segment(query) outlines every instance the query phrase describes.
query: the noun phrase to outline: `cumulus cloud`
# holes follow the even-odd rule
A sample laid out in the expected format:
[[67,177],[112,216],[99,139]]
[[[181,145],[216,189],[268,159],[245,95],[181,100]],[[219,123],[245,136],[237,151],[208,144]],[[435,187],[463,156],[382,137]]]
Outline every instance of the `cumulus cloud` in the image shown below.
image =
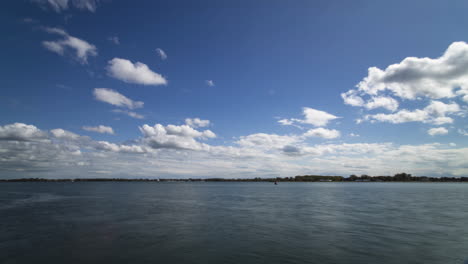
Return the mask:
[[251,147],[267,149],[280,149],[286,147],[284,146],[293,145],[301,141],[300,136],[294,135],[283,135],[271,134],[261,133],[252,134],[247,136],[241,136],[236,143],[242,147]]
[[97,56],[97,48],[93,45],[84,40],[74,37],[70,35],[64,30],[59,28],[55,28],[45,27],[44,30],[49,33],[59,35],[63,38],[57,40],[51,41],[43,41],[42,44],[45,48],[52,52],[56,53],[62,56],[66,54],[71,54],[73,57],[75,59],[82,64],[87,64],[89,56]]
[[175,149],[198,150],[207,149],[209,146],[196,140],[197,138],[200,139],[213,138],[217,136],[210,130],[200,131],[196,130],[189,126],[185,125],[178,126],[174,125],[169,125],[165,126],[158,124],[151,126],[145,124],[139,128],[144,137],[143,142],[153,148],[158,149]]
[[[341,94],[344,103],[353,106],[366,108],[368,110],[383,108],[395,112],[390,114],[386,113],[369,114],[357,120],[361,122],[366,120],[392,123],[396,124],[408,122],[420,122],[438,125],[454,123],[454,119],[448,115],[461,115],[464,111],[456,102],[446,103],[436,99],[460,98],[464,103],[468,102],[468,44],[464,42],[453,42],[441,56],[437,58],[426,58],[408,57],[398,63],[390,65],[384,70],[374,67],[368,68],[368,75],[357,84],[356,88]],[[405,100],[427,100],[431,103],[423,109],[402,109],[398,111],[399,103],[396,99]]]
[[325,126],[332,120],[340,118],[336,116],[323,111],[307,107],[303,107],[303,111],[304,119],[283,119],[278,121],[280,124],[285,125],[291,125],[295,123],[309,124],[315,126],[319,127],[321,126]]
[[88,131],[95,132],[103,134],[105,133],[114,135],[114,131],[113,128],[109,126],[100,125],[98,126],[83,126],[82,129]]
[[410,122],[417,122],[430,123],[438,125],[450,123],[453,123],[453,119],[447,116],[453,114],[460,112],[461,110],[458,104],[452,103],[447,104],[439,101],[431,101],[430,104],[423,109],[417,109],[413,111],[403,109],[395,113],[391,114],[385,114],[381,113],[372,115],[366,115],[364,120],[369,120],[373,122],[378,121],[383,122],[387,122],[395,124]]
[[387,109],[391,111],[396,111],[398,108],[399,104],[394,98],[381,96],[382,97],[372,97],[364,106],[368,109],[383,108]]
[[369,110],[380,108],[383,108],[392,111],[392,112],[398,110],[399,104],[397,100],[389,96],[371,96],[369,100],[365,101],[362,97],[358,95],[358,91],[354,90],[349,90],[348,92],[340,94],[345,104],[358,107],[364,107]]
[[353,106],[363,106],[365,103],[363,99],[358,95],[357,96],[357,91],[353,90],[348,90],[350,91],[341,94],[341,96],[345,103],[346,104]]
[[206,127],[210,125],[210,121],[208,120],[202,120],[199,118],[186,118],[185,121],[186,125],[190,126],[191,127],[197,128],[198,127]]
[[143,107],[144,103],[140,101],[134,101],[121,94],[114,90],[106,88],[95,88],[93,92],[95,99],[104,102],[120,107],[125,107],[131,109],[139,108]]
[[166,60],[167,59],[167,55],[164,50],[160,49],[162,48],[158,48],[157,47],[156,52],[158,55],[162,60]]
[[148,149],[143,146],[135,145],[128,145],[111,143],[106,141],[98,141],[94,143],[94,147],[98,150],[121,153],[147,153]]
[[68,131],[58,128],[59,129],[54,129],[50,131],[52,135],[56,138],[63,139],[72,140],[76,140],[80,138],[80,136],[72,132]]
[[157,73],[152,71],[146,64],[139,62],[133,63],[129,60],[118,58],[114,58],[108,62],[107,71],[108,75],[112,77],[128,83],[132,83],[146,85],[167,85],[167,80],[163,76]]
[[7,124],[9,125],[0,126],[0,140],[24,141],[40,140],[47,138],[47,134],[37,128],[33,125],[29,125],[22,123]]
[[99,0],[34,0],[32,1],[40,5],[41,7],[46,9],[49,8],[53,10],[58,13],[60,13],[63,11],[67,10],[72,6],[81,10],[86,10],[91,12],[95,12],[96,11]]
[[302,134],[281,135],[273,134],[261,133],[257,133],[245,136],[241,136],[235,143],[236,144],[243,148],[250,148],[261,149],[265,151],[282,150],[284,154],[291,155],[299,155],[299,153],[303,154],[305,153],[304,148],[306,139],[312,137],[317,137],[325,139],[334,139],[340,137],[341,133],[337,130],[333,129],[328,129],[321,127],[319,128],[311,129]]
[[369,68],[368,76],[363,79],[357,86],[358,90],[364,94],[375,95],[387,91],[398,97],[408,99],[415,99],[419,96],[426,97],[433,99],[447,98],[451,98],[457,95],[454,91],[459,88],[463,91],[461,94],[468,94],[468,44],[464,42],[455,42],[450,45],[442,56],[434,59],[428,58],[423,58],[409,57],[398,63],[389,66],[384,70],[374,67]]
[[367,77],[357,84],[357,89],[341,94],[346,104],[357,106],[364,106],[364,100],[359,96],[370,96],[372,97],[387,93],[400,98],[413,100],[419,97],[424,97],[432,99],[451,98],[459,95],[466,96],[468,93],[468,44],[464,42],[455,42],[450,45],[442,56],[434,59],[428,58],[424,58],[408,57],[399,63],[393,64],[389,66],[384,70],[374,67],[369,68]]
[[432,136],[439,135],[443,135],[448,134],[448,130],[446,128],[442,127],[438,127],[436,128],[432,128],[427,131],[428,134]]
[[337,130],[333,129],[319,128],[314,128],[316,129],[311,129],[307,131],[307,132],[302,135],[305,137],[318,137],[326,139],[332,139],[340,137],[340,132]]

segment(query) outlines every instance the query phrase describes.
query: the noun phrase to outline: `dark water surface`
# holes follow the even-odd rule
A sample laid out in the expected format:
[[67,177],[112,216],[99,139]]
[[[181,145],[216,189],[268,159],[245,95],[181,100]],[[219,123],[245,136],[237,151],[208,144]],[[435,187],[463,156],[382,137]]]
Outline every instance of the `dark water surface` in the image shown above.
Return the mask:
[[172,263],[315,263],[319,264],[338,263],[418,263],[463,264],[468,258],[468,184],[454,183],[280,183],[277,187],[270,183],[214,183],[83,182],[79,183],[0,183],[0,263]]

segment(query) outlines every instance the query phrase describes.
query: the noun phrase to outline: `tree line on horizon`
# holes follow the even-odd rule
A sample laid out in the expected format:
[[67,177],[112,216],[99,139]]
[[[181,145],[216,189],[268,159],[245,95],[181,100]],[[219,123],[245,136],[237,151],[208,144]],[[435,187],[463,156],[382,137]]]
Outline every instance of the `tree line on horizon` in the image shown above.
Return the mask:
[[415,176],[405,173],[398,173],[393,176],[374,176],[364,175],[358,176],[353,174],[348,177],[338,176],[308,175],[289,177],[263,178],[258,177],[254,178],[187,178],[183,179],[149,178],[139,178],[135,179],[127,178],[86,178],[64,179],[27,178],[13,179],[0,179],[0,182],[132,182],[136,181],[149,182],[468,182],[468,177],[439,177]]

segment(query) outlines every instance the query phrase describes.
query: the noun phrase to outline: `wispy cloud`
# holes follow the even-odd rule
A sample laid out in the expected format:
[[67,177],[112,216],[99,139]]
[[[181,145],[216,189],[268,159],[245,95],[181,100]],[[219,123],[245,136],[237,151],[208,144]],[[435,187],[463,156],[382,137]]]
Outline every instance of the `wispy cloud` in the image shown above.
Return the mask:
[[112,37],[108,37],[108,40],[116,45],[119,45],[120,43],[120,41],[118,37],[116,36],[110,36]]
[[58,28],[44,27],[43,30],[51,34],[56,34],[61,36],[62,38],[58,40],[50,41],[43,41],[42,44],[44,47],[50,51],[63,56],[68,53],[71,53],[72,57],[82,64],[87,64],[89,56],[97,56],[98,54],[96,46],[93,45],[84,40],[74,37],[68,34],[65,30]]
[[83,126],[82,129],[88,131],[95,132],[103,134],[105,133],[114,135],[114,131],[113,128],[109,126],[100,125],[98,126]]
[[215,85],[215,84],[213,80],[206,80],[206,84],[210,87],[216,86]]
[[60,13],[67,10],[72,6],[78,9],[82,10],[86,10],[91,12],[95,12],[100,1],[98,0],[31,0],[41,6],[42,8],[47,9],[51,9],[58,13]]
[[210,125],[210,121],[208,120],[203,120],[199,118],[187,118],[186,117],[185,122],[188,126],[196,128],[199,127],[205,127]]
[[158,48],[157,47],[156,52],[158,55],[162,60],[166,60],[168,56],[167,55],[164,50],[160,49],[162,48]]
[[113,109],[115,110],[111,110],[113,111],[111,112],[124,114],[126,115],[133,118],[138,119],[142,119],[146,118],[142,115],[132,111],[117,109]]
[[121,107],[125,107],[130,109],[139,108],[143,107],[144,103],[140,101],[134,101],[131,99],[121,94],[114,90],[106,88],[95,88],[93,92],[95,99],[104,102],[117,106]]

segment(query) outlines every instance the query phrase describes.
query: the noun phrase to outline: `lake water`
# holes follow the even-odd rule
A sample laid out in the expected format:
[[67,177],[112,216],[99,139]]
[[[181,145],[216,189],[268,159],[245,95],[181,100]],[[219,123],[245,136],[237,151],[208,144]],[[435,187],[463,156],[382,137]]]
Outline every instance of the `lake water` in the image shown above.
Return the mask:
[[456,183],[280,183],[276,186],[271,183],[218,183],[82,182],[78,183],[0,183],[0,263],[66,263],[204,263],[315,263],[319,264],[338,263],[378,263],[465,264],[468,259],[468,184]]

